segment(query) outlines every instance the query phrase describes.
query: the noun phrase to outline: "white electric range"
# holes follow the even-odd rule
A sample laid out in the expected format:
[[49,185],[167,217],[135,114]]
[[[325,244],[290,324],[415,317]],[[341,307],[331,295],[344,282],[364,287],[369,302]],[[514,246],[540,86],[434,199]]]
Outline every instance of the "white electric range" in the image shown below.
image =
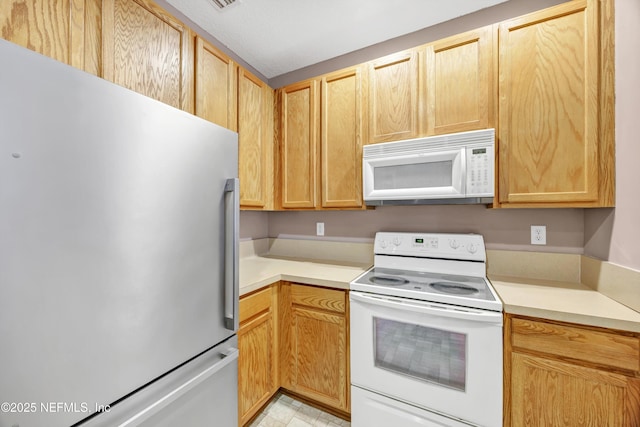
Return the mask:
[[502,303],[486,276],[486,253],[482,235],[472,234],[396,233],[381,232],[376,234],[374,246],[374,266],[350,283],[352,422],[353,427],[381,427],[390,425],[415,426],[498,426],[502,424]]

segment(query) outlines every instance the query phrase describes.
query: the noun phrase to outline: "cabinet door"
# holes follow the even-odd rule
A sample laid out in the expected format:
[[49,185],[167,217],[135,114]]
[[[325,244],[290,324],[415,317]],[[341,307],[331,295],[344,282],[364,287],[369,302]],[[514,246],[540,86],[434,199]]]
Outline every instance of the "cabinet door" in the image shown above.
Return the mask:
[[567,3],[500,24],[499,31],[499,107],[500,115],[499,138],[499,195],[501,203],[531,203],[598,202],[599,180],[607,178],[599,176],[599,102],[598,93],[599,71],[599,39],[598,2],[581,0]]
[[238,372],[239,413],[240,425],[243,425],[252,418],[261,407],[274,395],[278,388],[277,365],[278,367],[275,322],[276,316],[274,312],[277,305],[277,284],[240,300],[240,328],[238,332],[239,359]]
[[100,32],[99,24],[101,11],[100,0],[62,0],[54,2],[50,0],[3,0],[0,4],[0,34],[5,39],[67,64],[99,76]]
[[238,70],[238,116],[239,150],[240,202],[241,207],[258,208],[267,208],[269,203],[273,198],[273,180],[272,176],[273,152],[273,97],[272,90],[263,82],[242,68]]
[[441,40],[426,47],[426,80],[427,102],[426,114],[427,134],[432,135],[489,128],[494,126],[494,82],[493,27],[489,26],[484,28]]
[[294,349],[294,373],[295,391],[320,402],[347,411],[346,402],[346,324],[344,316],[327,313],[304,307],[294,307],[292,314],[292,338]]
[[362,143],[366,138],[363,123],[364,119],[363,82],[361,69],[359,67],[328,75],[323,77],[321,83],[321,182],[322,208],[356,208],[362,206]]
[[294,284],[283,282],[281,289],[281,358],[282,363],[281,378],[282,386],[294,392],[346,414],[349,410],[348,334],[347,297],[344,291]]
[[317,131],[318,114],[317,109],[317,84],[316,80],[305,81],[280,89],[280,131],[282,208],[314,208],[316,204]]
[[420,103],[418,79],[418,53],[415,49],[382,58],[369,63],[370,104],[369,119],[370,138],[369,143],[374,143],[419,137],[419,109]]
[[640,419],[640,379],[619,374],[529,355],[513,353],[511,358],[512,368],[510,394],[511,392],[511,410],[510,414],[512,426],[591,426],[628,427],[637,426]]
[[195,114],[205,119],[231,130],[237,130],[236,105],[237,92],[236,87],[236,64],[227,56],[201,37],[196,37],[195,60],[196,60],[195,73],[196,90],[195,95]]
[[193,112],[193,43],[189,28],[157,6],[149,0],[103,0],[103,77],[110,81],[185,111]]

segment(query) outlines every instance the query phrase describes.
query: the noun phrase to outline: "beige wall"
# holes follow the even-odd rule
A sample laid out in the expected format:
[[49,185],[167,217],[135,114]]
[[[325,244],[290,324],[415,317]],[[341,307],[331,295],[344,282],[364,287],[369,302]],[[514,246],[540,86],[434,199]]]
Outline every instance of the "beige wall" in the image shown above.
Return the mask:
[[240,211],[240,239],[260,239],[269,237],[268,230],[268,215],[266,212],[250,211]]
[[[269,237],[292,237],[315,238],[316,222],[325,222],[325,239],[334,240],[371,240],[377,231],[483,233],[487,247],[494,249],[506,249],[548,252],[579,253],[583,252],[584,226],[582,209],[534,210],[527,209],[511,210],[488,209],[479,205],[461,206],[398,206],[382,207],[366,211],[302,212],[275,212],[269,214]],[[530,225],[547,225],[547,246],[530,246]]]
[[616,51],[616,209],[585,211],[585,253],[589,255],[640,271],[640,168],[638,164],[640,159],[640,133],[636,127],[640,116],[640,0],[617,0],[615,13],[616,27],[615,35]]

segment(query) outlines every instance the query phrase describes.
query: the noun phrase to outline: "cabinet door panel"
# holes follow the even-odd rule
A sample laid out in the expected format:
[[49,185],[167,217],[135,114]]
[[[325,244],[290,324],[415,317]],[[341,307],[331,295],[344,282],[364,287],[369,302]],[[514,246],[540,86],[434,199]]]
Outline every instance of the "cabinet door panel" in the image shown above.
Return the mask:
[[67,64],[97,75],[100,73],[100,62],[98,57],[100,50],[100,0],[62,0],[58,1],[42,0],[3,0],[0,4],[0,31],[3,38],[10,41]]
[[321,129],[322,207],[362,207],[362,143],[364,135],[363,118],[363,98],[362,75],[360,68],[355,69],[329,75],[323,78],[321,92],[322,100]]
[[383,142],[417,137],[419,133],[419,124],[418,120],[419,108],[418,73],[418,54],[416,50],[411,50],[369,62],[370,97],[370,109],[369,113],[370,121],[370,143]]
[[240,355],[238,368],[239,372],[239,410],[242,425],[273,395],[276,379],[271,368],[275,362],[273,348],[273,318],[270,312],[263,314],[239,330],[238,341]]
[[500,171],[500,202],[541,202],[594,201],[598,199],[599,162],[598,155],[598,79],[599,73],[597,4],[584,1],[575,1],[500,24],[500,129],[499,133]]
[[493,61],[493,34],[492,27],[487,27],[436,42],[426,47],[427,133],[431,135],[482,129],[494,126],[493,113],[494,108]]
[[232,60],[208,42],[197,36],[195,53],[196,57],[195,77],[196,92],[195,115],[234,131],[237,129],[236,108],[236,65]]
[[188,27],[148,0],[103,0],[103,52],[104,78],[125,87],[185,111],[193,112],[193,44]]
[[240,206],[262,208],[266,206],[273,189],[268,184],[268,173],[271,169],[270,164],[272,157],[268,155],[273,146],[270,128],[272,114],[268,114],[268,109],[273,109],[272,98],[269,94],[271,90],[267,85],[241,67],[238,73],[238,121],[239,143]]
[[280,131],[282,159],[282,208],[314,208],[316,203],[317,115],[316,97],[317,85],[315,79],[286,87],[280,92],[281,100],[281,127]]
[[277,324],[278,286],[277,284],[250,295],[242,297],[239,304],[240,316],[240,327],[238,333],[239,356],[238,363],[238,406],[240,425],[246,424],[275,393],[279,387],[278,368],[279,364],[278,355],[276,322]]
[[639,411],[639,396],[638,379],[604,371],[578,366],[562,362],[513,352],[512,357],[511,395],[512,403],[511,421],[513,426],[637,426]]
[[348,381],[346,375],[346,324],[344,316],[334,315],[300,307],[294,307],[293,312],[292,338],[293,340],[294,374],[295,391],[325,404],[341,409],[346,410],[346,389]]
[[347,292],[281,281],[280,294],[279,330],[281,367],[280,378],[282,387],[348,415],[350,406],[349,359],[348,304]]

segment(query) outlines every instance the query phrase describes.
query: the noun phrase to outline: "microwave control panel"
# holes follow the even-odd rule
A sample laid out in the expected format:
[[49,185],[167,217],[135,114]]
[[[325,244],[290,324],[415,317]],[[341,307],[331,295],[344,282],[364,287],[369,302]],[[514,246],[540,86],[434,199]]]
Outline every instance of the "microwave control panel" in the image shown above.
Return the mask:
[[466,147],[466,154],[467,171],[466,182],[466,194],[469,196],[487,196],[492,197],[494,194],[494,150],[493,146],[485,146],[481,147]]

